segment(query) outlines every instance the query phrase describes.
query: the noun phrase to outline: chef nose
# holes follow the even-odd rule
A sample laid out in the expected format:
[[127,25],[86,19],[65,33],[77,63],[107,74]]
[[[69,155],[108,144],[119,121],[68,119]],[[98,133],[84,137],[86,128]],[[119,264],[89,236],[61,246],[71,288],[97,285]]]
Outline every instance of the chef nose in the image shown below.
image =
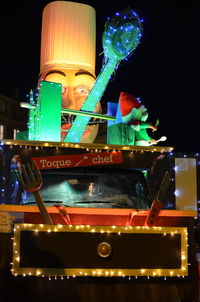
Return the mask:
[[63,99],[62,104],[63,108],[73,109],[77,109],[75,107],[74,96],[72,87],[68,86],[70,87],[65,87],[63,88],[62,99]]

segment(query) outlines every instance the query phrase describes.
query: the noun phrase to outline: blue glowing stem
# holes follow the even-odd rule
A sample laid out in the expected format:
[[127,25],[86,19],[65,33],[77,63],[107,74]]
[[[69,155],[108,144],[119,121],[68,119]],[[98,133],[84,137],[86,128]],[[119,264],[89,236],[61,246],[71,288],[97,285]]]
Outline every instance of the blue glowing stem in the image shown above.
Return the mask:
[[[94,111],[104,92],[106,88],[110,78],[117,65],[119,64],[119,60],[113,59],[109,59],[107,63],[103,68],[101,72],[98,76],[92,90],[90,92],[81,108],[81,110],[85,110],[87,111],[94,112]],[[67,142],[76,142],[76,143],[80,142],[82,136],[90,119],[90,117],[84,116],[77,116],[74,121],[64,141]]]

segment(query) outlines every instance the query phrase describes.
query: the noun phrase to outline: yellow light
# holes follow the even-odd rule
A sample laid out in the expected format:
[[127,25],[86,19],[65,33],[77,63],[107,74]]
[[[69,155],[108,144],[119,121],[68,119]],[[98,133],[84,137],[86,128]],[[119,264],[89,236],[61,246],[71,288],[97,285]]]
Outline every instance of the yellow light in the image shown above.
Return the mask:
[[160,277],[161,274],[161,270],[159,269],[157,269],[156,272]]

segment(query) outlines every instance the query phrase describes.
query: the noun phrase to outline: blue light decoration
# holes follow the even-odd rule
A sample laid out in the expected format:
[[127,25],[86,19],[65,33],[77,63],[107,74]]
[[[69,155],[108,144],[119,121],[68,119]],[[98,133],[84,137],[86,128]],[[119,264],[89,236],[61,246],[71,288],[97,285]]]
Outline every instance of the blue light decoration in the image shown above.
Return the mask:
[[[116,13],[114,17],[109,19],[108,20],[105,25],[102,40],[104,52],[104,58],[105,64],[97,78],[93,88],[90,92],[82,106],[80,110],[85,111],[93,112],[101,98],[106,88],[112,74],[118,66],[120,62],[129,56],[135,50],[139,43],[142,35],[142,22],[136,13],[136,12],[131,9],[127,9]],[[84,116],[77,116],[74,121],[64,141],[67,142],[80,142],[81,138],[86,127],[89,121],[90,117]]]
[[[28,121],[28,130],[29,128],[28,135],[28,140],[34,140],[34,136],[33,134],[35,130],[35,114],[36,114],[35,110],[29,110]],[[30,100],[30,104],[31,106],[35,106],[36,105],[35,102],[33,92],[33,90],[31,90],[29,96]]]

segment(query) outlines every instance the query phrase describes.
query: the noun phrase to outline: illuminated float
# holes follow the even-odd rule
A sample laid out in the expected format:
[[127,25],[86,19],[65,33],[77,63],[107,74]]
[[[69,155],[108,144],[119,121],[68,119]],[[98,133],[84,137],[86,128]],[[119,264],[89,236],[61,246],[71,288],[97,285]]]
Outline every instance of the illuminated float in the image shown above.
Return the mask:
[[[193,288],[196,281],[195,243],[194,234],[194,217],[196,213],[197,187],[196,176],[196,157],[174,156],[172,147],[154,146],[157,142],[147,135],[147,129],[157,130],[157,126],[147,122],[147,109],[133,96],[128,93],[121,93],[119,104],[108,103],[108,113],[102,115],[100,101],[112,74],[121,61],[131,54],[139,43],[142,33],[141,20],[131,8],[118,13],[106,23],[103,38],[105,64],[95,82],[95,12],[92,7],[79,3],[63,1],[53,1],[46,6],[43,14],[41,60],[38,96],[31,91],[29,103],[21,103],[29,110],[28,130],[18,134],[17,140],[2,140],[0,148],[1,156],[1,203],[0,207],[1,241],[9,242],[10,249],[13,248],[13,256],[4,257],[2,267],[7,270],[12,261],[11,273],[6,272],[6,276],[11,282],[13,287],[17,286],[23,289],[24,295],[28,298],[28,288],[34,288],[36,300],[52,299],[52,283],[45,283],[50,281],[56,284],[56,299],[71,297],[71,291],[65,291],[63,287],[72,287],[74,296],[71,301],[102,301],[102,297],[111,301],[174,301],[180,299],[191,301],[195,299],[196,293]],[[98,124],[89,124],[90,118],[108,120],[107,142],[100,144],[94,143],[98,130]],[[28,287],[24,289],[24,277],[28,278]],[[12,248],[11,244],[12,230],[14,235]],[[83,284],[88,287],[88,292],[84,291]],[[102,294],[97,294],[100,285]],[[110,287],[109,294],[105,288]],[[47,293],[43,287],[49,288]],[[7,293],[7,298],[13,295]]]

